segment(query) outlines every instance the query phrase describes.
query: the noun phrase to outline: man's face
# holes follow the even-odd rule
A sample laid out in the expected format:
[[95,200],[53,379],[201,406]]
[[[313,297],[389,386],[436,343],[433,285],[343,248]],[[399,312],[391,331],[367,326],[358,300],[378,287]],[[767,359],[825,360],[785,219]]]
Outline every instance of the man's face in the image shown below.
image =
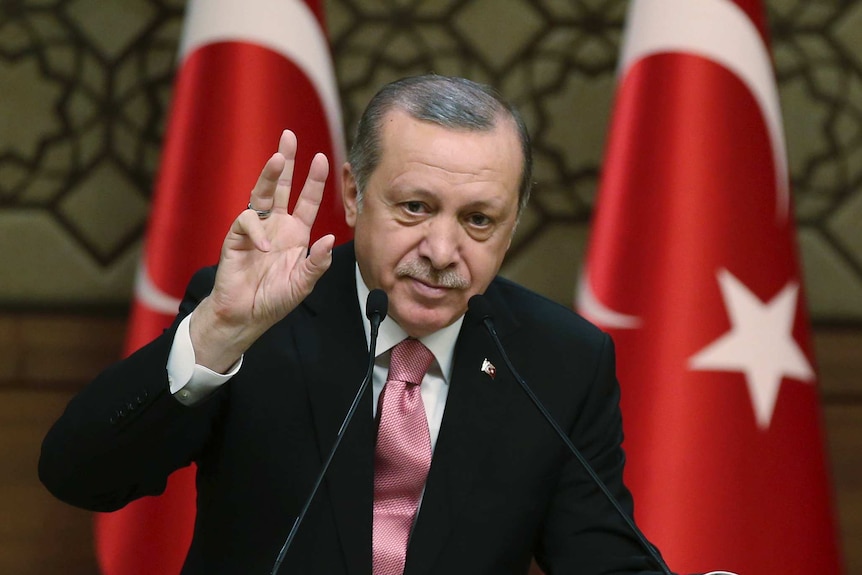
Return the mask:
[[421,337],[451,324],[466,311],[469,298],[484,291],[497,273],[510,243],[517,219],[518,192],[523,160],[519,141],[512,121],[504,120],[491,132],[455,131],[415,119],[396,109],[385,116],[381,131],[381,161],[369,179],[361,207],[357,205],[356,184],[348,164],[344,169],[344,198],[347,223],[355,229],[355,250],[361,274],[369,289],[382,288],[389,296],[389,313],[412,337]]

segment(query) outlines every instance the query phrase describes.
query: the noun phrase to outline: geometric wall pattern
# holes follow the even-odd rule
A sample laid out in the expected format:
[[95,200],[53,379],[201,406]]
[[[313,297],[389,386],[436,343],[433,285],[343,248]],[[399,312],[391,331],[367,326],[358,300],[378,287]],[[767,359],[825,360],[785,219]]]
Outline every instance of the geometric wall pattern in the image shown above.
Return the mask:
[[[0,307],[116,309],[128,303],[160,150],[185,2],[179,0],[7,0],[0,2],[0,262]],[[462,75],[494,85],[519,106],[533,135],[536,188],[502,272],[562,302],[570,303],[587,236],[613,94],[617,57],[627,4],[626,0],[325,0],[325,8],[348,135],[366,101],[382,83],[406,75],[431,71]],[[809,306],[814,320],[862,324],[862,33],[862,0],[815,2],[808,0],[767,0],[767,5],[784,121]]]

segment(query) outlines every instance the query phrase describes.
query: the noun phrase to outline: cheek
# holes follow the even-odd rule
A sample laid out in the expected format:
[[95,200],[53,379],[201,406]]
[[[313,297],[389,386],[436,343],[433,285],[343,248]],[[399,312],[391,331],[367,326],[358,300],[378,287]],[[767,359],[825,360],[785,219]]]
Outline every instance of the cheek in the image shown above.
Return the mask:
[[465,254],[465,259],[472,280],[474,284],[479,284],[484,289],[496,275],[499,270],[505,250],[502,246],[482,244]]
[[364,238],[366,250],[367,260],[371,265],[374,274],[384,287],[391,287],[396,280],[395,270],[403,263],[416,257],[409,237],[404,234],[390,234],[376,233]]
[[381,255],[380,259],[385,261],[393,268],[402,263],[416,258],[418,249],[422,237],[417,228],[397,227],[391,230],[385,230],[372,236],[372,243]]

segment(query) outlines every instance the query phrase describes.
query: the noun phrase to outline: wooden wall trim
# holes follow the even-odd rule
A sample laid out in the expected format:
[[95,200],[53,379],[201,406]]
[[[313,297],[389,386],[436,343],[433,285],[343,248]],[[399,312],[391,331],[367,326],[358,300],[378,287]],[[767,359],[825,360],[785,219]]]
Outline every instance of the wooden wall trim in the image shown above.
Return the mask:
[[126,318],[42,313],[0,313],[0,389],[71,391],[78,390],[103,369],[121,356],[125,334]]
[[[126,322],[125,318],[66,314],[26,313],[0,313],[0,437],[5,438],[0,447],[6,465],[0,465],[0,500],[15,502],[7,525],[0,532],[0,573],[35,575],[64,572],[73,575],[88,575],[96,572],[90,532],[90,515],[54,500],[39,484],[35,474],[35,464],[42,437],[73,394],[122,353]],[[848,575],[862,575],[862,548],[855,544],[862,533],[862,428],[862,347],[862,328],[820,328],[815,329],[815,347],[818,360],[825,426]]]
[[[15,313],[0,313],[0,388],[13,389],[38,389],[60,391],[74,391],[84,385],[109,364],[121,357],[126,329],[126,318],[93,315],[36,313],[29,312]],[[822,400],[825,405],[862,403],[862,335],[862,326],[856,327],[817,327],[814,331],[814,343]]]

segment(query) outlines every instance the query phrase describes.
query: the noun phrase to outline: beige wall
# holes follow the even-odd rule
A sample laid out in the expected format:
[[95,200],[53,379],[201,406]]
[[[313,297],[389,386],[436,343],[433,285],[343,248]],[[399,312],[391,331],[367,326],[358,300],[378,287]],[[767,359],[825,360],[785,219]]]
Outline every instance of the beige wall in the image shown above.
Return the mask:
[[[119,309],[128,301],[159,155],[184,1],[128,0],[75,0],[58,8],[38,2],[13,2],[0,23],[0,243],[0,307]],[[446,0],[382,3],[375,0],[324,0],[348,134],[371,94],[384,82],[407,74],[434,71],[468,76],[494,85],[521,107],[534,140],[536,190],[502,272],[561,302],[570,303],[587,236],[613,92],[616,65],[626,0]],[[808,300],[814,321],[862,323],[862,104],[862,0],[832,2],[768,1],[772,40],[783,110]]]

